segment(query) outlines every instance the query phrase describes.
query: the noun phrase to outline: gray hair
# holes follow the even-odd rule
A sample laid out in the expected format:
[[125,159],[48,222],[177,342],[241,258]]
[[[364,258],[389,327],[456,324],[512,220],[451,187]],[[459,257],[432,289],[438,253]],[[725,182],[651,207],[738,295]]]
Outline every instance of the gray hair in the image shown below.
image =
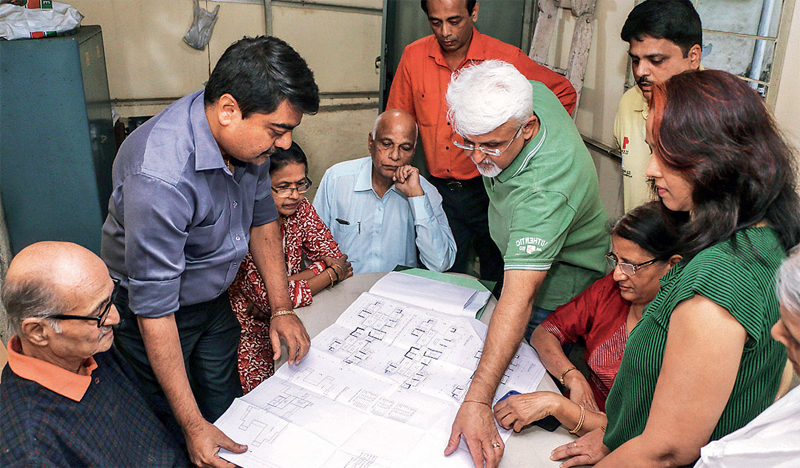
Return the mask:
[[465,68],[453,76],[446,93],[446,99],[449,107],[448,116],[455,132],[461,135],[477,136],[491,132],[512,119],[520,124],[533,115],[532,84],[513,65],[499,60],[488,60],[480,64]]
[[[779,269],[777,274],[776,289],[779,300],[785,311],[794,315],[800,319],[800,244],[791,250],[788,257],[783,263]],[[800,339],[800,337],[795,337],[796,339]]]
[[[66,305],[52,288],[37,279],[31,280],[11,280],[7,279],[2,286],[2,302],[6,309],[8,317],[8,326],[14,334],[20,335],[22,322],[27,318],[44,316],[65,313]],[[61,333],[60,324],[55,320],[46,320],[57,333]]]

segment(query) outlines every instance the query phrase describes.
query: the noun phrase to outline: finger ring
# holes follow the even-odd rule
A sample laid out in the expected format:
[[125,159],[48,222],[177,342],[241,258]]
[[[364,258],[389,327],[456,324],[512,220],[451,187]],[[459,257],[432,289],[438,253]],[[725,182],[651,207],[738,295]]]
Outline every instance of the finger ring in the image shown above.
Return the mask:
[[500,448],[501,445],[500,442],[495,442],[491,445],[495,448]]

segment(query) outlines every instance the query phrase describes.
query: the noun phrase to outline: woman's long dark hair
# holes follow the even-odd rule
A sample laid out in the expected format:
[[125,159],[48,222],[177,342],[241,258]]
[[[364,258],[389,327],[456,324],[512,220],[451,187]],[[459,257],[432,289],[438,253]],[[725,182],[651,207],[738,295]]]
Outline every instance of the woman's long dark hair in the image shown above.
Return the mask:
[[691,258],[703,249],[732,237],[736,232],[765,220],[778,234],[785,252],[800,242],[800,201],[796,189],[796,170],[793,152],[781,136],[762,98],[740,78],[722,71],[706,70],[679,74],[653,88],[648,119],[652,119],[653,152],[666,166],[682,175],[692,186],[693,214],[683,231],[684,257]]

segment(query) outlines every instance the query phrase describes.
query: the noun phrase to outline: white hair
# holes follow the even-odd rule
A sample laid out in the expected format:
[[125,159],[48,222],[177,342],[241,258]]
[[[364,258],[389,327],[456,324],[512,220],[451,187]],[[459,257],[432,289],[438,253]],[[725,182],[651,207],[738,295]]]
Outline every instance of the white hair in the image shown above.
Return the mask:
[[[776,289],[779,300],[784,309],[796,317],[800,318],[800,244],[791,250],[789,256],[783,263],[779,269],[777,274]],[[800,339],[800,337],[795,337],[796,339]]]
[[476,65],[465,68],[453,76],[446,93],[446,99],[449,107],[448,116],[455,132],[463,136],[467,135],[472,136],[482,135],[493,131],[508,121],[514,120],[520,124],[533,115],[532,84],[512,64],[496,60],[490,60]]

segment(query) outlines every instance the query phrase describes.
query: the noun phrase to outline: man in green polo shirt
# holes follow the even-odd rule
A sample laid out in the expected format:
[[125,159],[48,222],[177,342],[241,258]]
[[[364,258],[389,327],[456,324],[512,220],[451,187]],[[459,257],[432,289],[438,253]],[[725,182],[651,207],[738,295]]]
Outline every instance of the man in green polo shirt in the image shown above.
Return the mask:
[[469,155],[481,173],[490,200],[489,223],[492,238],[504,254],[505,266],[503,290],[491,320],[482,356],[468,391],[456,418],[445,454],[453,453],[462,435],[465,439],[477,468],[496,467],[503,454],[503,445],[494,422],[492,406],[499,381],[515,353],[529,322],[534,327],[558,306],[564,304],[605,274],[605,255],[610,247],[606,213],[600,201],[596,171],[589,154],[572,120],[554,94],[541,83],[528,80],[511,65],[498,61],[487,61],[466,69],[451,81],[446,96],[450,109],[448,115],[454,130],[464,140],[453,142]]

